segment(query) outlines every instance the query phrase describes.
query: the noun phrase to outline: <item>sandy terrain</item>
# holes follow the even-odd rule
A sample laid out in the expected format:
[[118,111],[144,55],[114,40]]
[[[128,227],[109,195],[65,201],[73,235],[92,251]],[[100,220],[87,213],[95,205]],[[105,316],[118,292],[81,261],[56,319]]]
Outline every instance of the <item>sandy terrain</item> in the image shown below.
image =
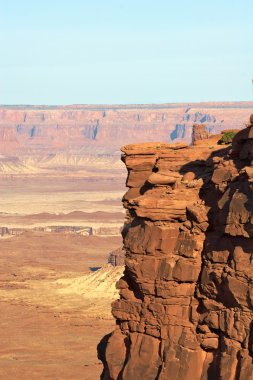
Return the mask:
[[[33,214],[45,212],[61,213],[68,213],[77,210],[87,212],[103,211],[108,212],[122,212],[121,200],[124,190],[123,182],[119,188],[114,190],[114,185],[106,188],[103,182],[97,184],[87,183],[82,180],[75,179],[69,180],[65,179],[58,182],[56,178],[46,181],[41,181],[36,178],[28,181],[14,178],[15,179],[0,179],[0,209],[1,213],[16,214]],[[50,185],[54,182],[53,186]]]
[[1,240],[0,257],[0,288],[1,310],[0,331],[1,335],[0,346],[0,379],[14,380],[39,379],[78,379],[93,380],[98,379],[101,371],[101,366],[96,356],[96,346],[102,336],[111,330],[114,323],[110,314],[110,301],[118,296],[113,284],[122,274],[122,268],[105,267],[99,271],[93,272],[89,269],[102,265],[106,262],[109,251],[118,247],[121,243],[121,237],[76,236],[47,233],[33,233],[29,232],[12,238]]
[[91,228],[93,234],[119,234],[124,221],[124,211],[122,207],[121,200],[124,189],[123,184],[118,183],[118,186],[110,185],[106,181],[94,182],[82,179],[66,178],[43,178],[39,177],[33,178],[29,177],[25,179],[21,177],[9,178],[3,178],[3,175],[0,179],[0,227],[29,229],[34,228],[45,228],[55,226],[61,226]]
[[[0,329],[0,380],[10,380],[77,379],[92,380],[99,379],[102,367],[97,358],[96,347],[101,338],[113,329],[114,321],[111,315],[111,301],[117,297],[115,283],[122,273],[123,269],[106,266],[109,252],[121,246],[120,230],[124,221],[124,211],[121,204],[121,199],[124,192],[124,181],[122,175],[109,174],[105,168],[104,173],[94,172],[92,176],[83,171],[78,174],[69,170],[56,175],[41,175],[31,172],[0,176],[0,227],[11,229],[22,229],[21,234],[0,236],[0,306],[1,310]],[[49,226],[72,226],[92,227],[93,236],[84,236],[73,233],[36,231],[31,229],[38,228],[45,228]],[[101,270],[95,271],[102,266]]]

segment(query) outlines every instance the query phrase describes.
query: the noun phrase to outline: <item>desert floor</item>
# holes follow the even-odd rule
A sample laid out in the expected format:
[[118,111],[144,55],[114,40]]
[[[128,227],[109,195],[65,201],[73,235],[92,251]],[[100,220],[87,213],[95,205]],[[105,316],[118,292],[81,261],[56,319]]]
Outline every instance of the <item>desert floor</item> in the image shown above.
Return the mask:
[[[90,212],[89,223],[106,225],[112,222],[118,225],[123,223],[123,211],[120,204],[121,186],[104,186],[103,196],[99,195],[99,190],[96,184],[85,185],[68,182],[63,188],[62,184],[45,183],[44,190],[40,182],[28,181],[24,182],[20,179],[4,181],[5,187],[1,187],[1,210],[0,220],[1,226],[16,227],[24,226],[28,229],[18,236],[5,236],[0,238],[0,308],[1,312],[0,325],[0,379],[7,380],[79,379],[88,380],[98,380],[103,367],[97,358],[96,347],[102,337],[113,330],[115,323],[110,313],[112,300],[118,297],[114,284],[124,271],[122,267],[114,268],[107,265],[108,253],[121,245],[121,236],[88,236],[40,231],[34,231],[30,227],[55,223],[70,224],[81,224],[83,216],[82,212]],[[64,212],[74,213],[64,219]],[[102,266],[100,271],[95,270]]]

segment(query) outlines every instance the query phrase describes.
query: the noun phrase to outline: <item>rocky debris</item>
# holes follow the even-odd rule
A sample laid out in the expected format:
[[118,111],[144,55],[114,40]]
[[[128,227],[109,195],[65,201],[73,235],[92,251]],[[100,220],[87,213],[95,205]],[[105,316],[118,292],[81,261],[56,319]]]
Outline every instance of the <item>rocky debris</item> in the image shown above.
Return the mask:
[[109,253],[108,263],[115,267],[118,266],[124,266],[125,264],[125,252],[123,248],[124,247],[119,247],[119,248]]
[[104,338],[98,346],[99,357],[104,365],[101,380],[139,380],[143,378],[150,380],[236,380],[249,380],[253,378],[253,266],[253,114],[249,126],[236,135],[231,146],[223,148],[216,145],[212,151],[205,144],[177,149],[167,144],[157,149],[157,143],[123,147],[123,159],[128,169],[129,189],[123,199],[127,214],[127,221],[123,230],[124,248],[126,252],[126,265],[124,274],[117,284],[121,297],[112,304],[112,312],[117,322],[116,330]]

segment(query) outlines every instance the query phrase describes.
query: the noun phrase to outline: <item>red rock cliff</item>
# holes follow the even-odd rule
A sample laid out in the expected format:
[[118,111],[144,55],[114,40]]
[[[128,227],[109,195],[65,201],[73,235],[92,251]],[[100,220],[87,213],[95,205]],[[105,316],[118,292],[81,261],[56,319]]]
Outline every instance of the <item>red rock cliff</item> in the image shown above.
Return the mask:
[[123,147],[123,159],[128,170],[127,185],[129,189],[123,200],[127,213],[127,221],[123,230],[124,245],[126,252],[126,265],[124,275],[117,284],[121,298],[113,303],[112,311],[117,323],[117,329],[100,342],[98,349],[104,368],[101,379],[106,380],[183,380],[252,380],[253,368],[253,291],[252,282],[253,268],[252,264],[253,254],[253,115],[250,125],[236,135],[232,145],[222,149],[217,145],[199,145],[192,147],[182,145],[154,144],[131,145]]

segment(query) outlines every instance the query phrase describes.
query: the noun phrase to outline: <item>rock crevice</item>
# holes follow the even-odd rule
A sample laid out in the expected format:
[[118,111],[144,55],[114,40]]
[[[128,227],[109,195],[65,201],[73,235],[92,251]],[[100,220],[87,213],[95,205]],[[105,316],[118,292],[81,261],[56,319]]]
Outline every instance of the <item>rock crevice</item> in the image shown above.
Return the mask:
[[151,143],[123,146],[123,160],[128,170],[127,185],[129,189],[122,200],[128,215],[123,232],[124,246],[126,253],[124,274],[117,284],[121,298],[113,303],[112,312],[117,322],[116,330],[100,342],[98,349],[104,368],[101,380],[136,380],[144,378],[152,380],[210,380],[214,379],[231,380],[252,380],[253,368],[253,288],[252,284],[253,238],[253,123],[252,116],[249,126],[236,134],[231,146],[225,148],[215,144],[210,147],[207,143],[189,147],[183,144],[170,144]]

